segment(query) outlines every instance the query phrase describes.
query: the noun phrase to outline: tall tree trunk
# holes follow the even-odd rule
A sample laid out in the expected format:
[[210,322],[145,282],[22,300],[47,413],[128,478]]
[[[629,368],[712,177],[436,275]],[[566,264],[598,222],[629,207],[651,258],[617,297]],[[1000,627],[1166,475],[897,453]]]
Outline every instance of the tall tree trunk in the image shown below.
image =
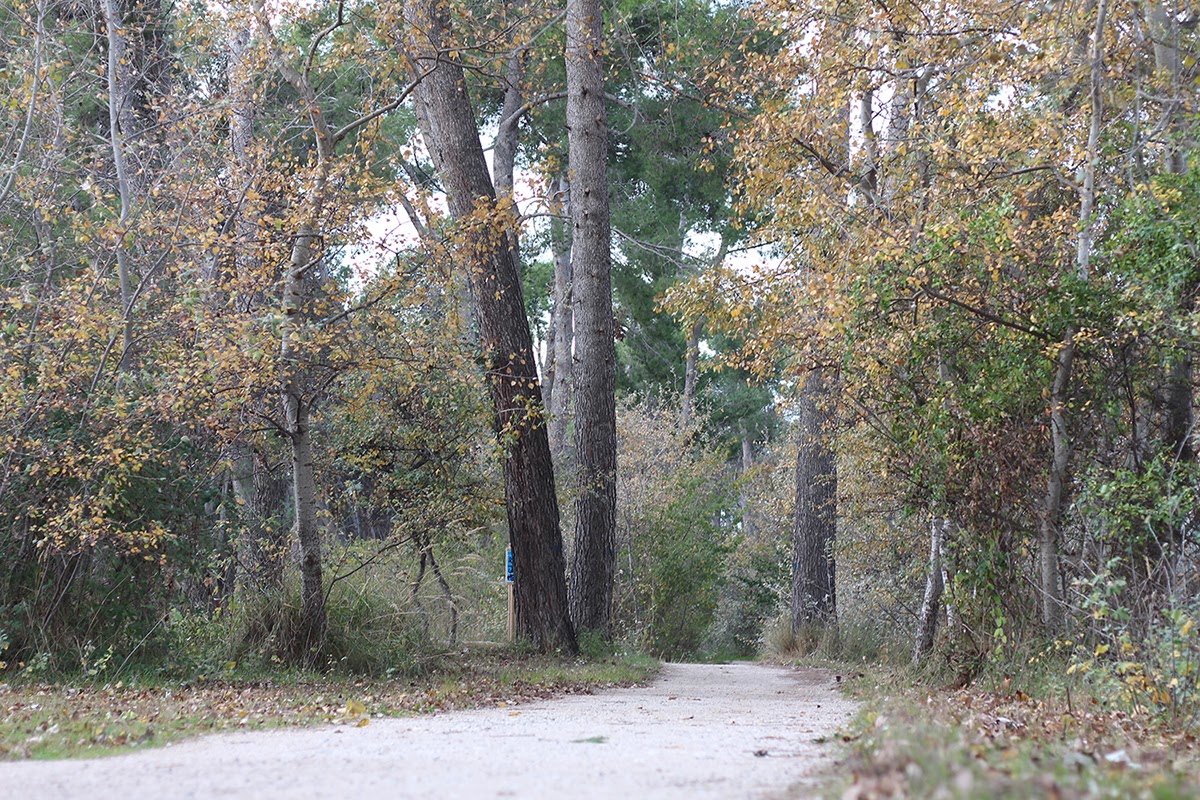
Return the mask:
[[416,89],[417,111],[428,138],[429,151],[447,190],[450,214],[461,223],[466,241],[460,250],[470,262],[470,281],[478,314],[481,345],[498,436],[508,445],[503,466],[506,506],[514,561],[517,628],[536,648],[578,651],[567,605],[563,552],[552,465],[530,332],[524,309],[515,239],[496,221],[497,201],[484,156],[462,66],[447,47],[450,25],[447,7],[432,0],[409,0],[405,7],[409,53],[417,73],[427,73]]
[[836,536],[837,474],[832,438],[834,434],[834,400],[830,395],[832,382],[826,374],[827,367],[816,366],[807,374],[800,398],[799,436],[796,469],[796,497],[793,536],[793,567],[791,613],[793,631],[810,622],[827,623],[836,621],[836,583],[834,545]]
[[[214,252],[210,272],[210,295],[215,309],[233,300],[239,313],[248,314],[265,299],[248,292],[231,298],[223,281],[246,279],[260,267],[255,251],[261,203],[246,200],[257,177],[252,160],[255,120],[257,115],[253,68],[250,59],[254,38],[253,28],[247,24],[235,33],[230,42],[226,75],[229,88],[229,143],[234,169],[234,195],[231,199],[227,227],[234,233],[229,251]],[[286,477],[290,472],[290,460],[286,472],[272,468],[271,446],[252,442],[253,434],[242,434],[230,446],[233,487],[241,501],[239,512],[246,531],[234,542],[238,555],[237,585],[270,591],[282,587],[286,563],[288,531],[284,524],[287,513],[287,497],[292,488]],[[258,413],[265,413],[259,401],[255,401]]]
[[109,114],[109,135],[118,192],[119,208],[113,246],[117,263],[122,312],[120,369],[129,368],[133,354],[133,340],[132,309],[134,298],[130,226],[132,210],[135,200],[133,179],[128,170],[129,153],[128,138],[133,132],[132,96],[133,92],[127,47],[117,0],[101,0],[107,38],[108,59],[107,68],[107,86]]
[[311,665],[319,664],[319,655],[324,646],[327,625],[321,549],[322,538],[317,519],[317,490],[313,465],[310,408],[299,391],[291,387],[285,396],[287,432],[292,451],[293,499],[295,510],[295,525],[301,553],[301,624],[297,655]]
[[[1042,622],[1049,634],[1061,632],[1065,624],[1061,568],[1059,561],[1060,533],[1064,494],[1071,457],[1072,445],[1067,411],[1076,347],[1076,329],[1070,325],[1060,345],[1055,360],[1055,371],[1050,394],[1050,420],[1052,455],[1038,540],[1039,586],[1042,597]],[[1080,191],[1080,230],[1078,235],[1076,265],[1081,280],[1088,280],[1093,246],[1096,170],[1100,156],[1099,141],[1102,121],[1103,37],[1109,0],[1098,0],[1094,29],[1091,36],[1089,90],[1091,120],[1085,154],[1084,175]]]
[[1072,327],[1060,344],[1055,363],[1055,372],[1050,395],[1050,427],[1052,447],[1052,457],[1038,539],[1039,587],[1042,597],[1042,621],[1048,632],[1058,633],[1065,623],[1059,559],[1059,529],[1061,520],[1064,489],[1071,456],[1071,442],[1066,409],[1075,353],[1075,332]]
[[[257,95],[254,84],[253,65],[249,62],[254,40],[252,29],[248,26],[235,33],[230,47],[227,79],[229,86],[229,137],[236,178],[233,184],[237,191],[231,210],[233,217],[233,242],[232,277],[240,277],[255,271],[259,265],[256,251],[259,217],[263,212],[261,200],[251,201],[247,199],[258,176],[252,160],[255,121],[257,116]],[[252,296],[241,300],[239,311],[248,311],[254,302]]]
[[[1156,93],[1164,99],[1162,128],[1166,133],[1167,146],[1162,165],[1162,172],[1172,175],[1181,175],[1187,172],[1188,151],[1182,140],[1185,134],[1180,121],[1184,103],[1181,94],[1182,62],[1179,46],[1179,21],[1165,3],[1153,0],[1144,7],[1154,51],[1157,83]],[[1191,443],[1194,421],[1193,360],[1190,351],[1181,348],[1171,355],[1166,382],[1163,428],[1164,448],[1168,457],[1190,463],[1195,457],[1195,451]],[[1195,309],[1196,281],[1187,281],[1176,306],[1180,315],[1187,319]]]
[[[323,288],[315,272],[322,245],[323,224],[338,143],[351,133],[398,106],[418,87],[421,78],[397,94],[389,104],[362,115],[335,131],[323,111],[310,78],[314,48],[301,70],[292,65],[275,35],[263,0],[251,0],[257,23],[271,49],[272,58],[281,77],[293,87],[307,112],[313,137],[314,158],[298,213],[289,261],[282,282],[282,313],[280,357],[284,431],[292,448],[295,525],[301,549],[302,603],[302,628],[300,638],[305,659],[314,660],[325,643],[327,617],[322,583],[321,532],[317,523],[317,492],[313,468],[311,411],[322,389],[311,373],[310,363],[322,355],[306,352],[300,333],[313,312],[313,301]],[[343,25],[343,6],[338,6],[336,18],[318,39]]]
[[1094,220],[1096,196],[1095,184],[1097,167],[1100,156],[1100,138],[1103,114],[1103,67],[1104,57],[1103,38],[1109,0],[1098,0],[1096,8],[1096,20],[1091,39],[1089,84],[1090,120],[1082,182],[1080,189],[1080,229],[1077,242],[1077,268],[1080,278],[1086,280],[1090,275],[1090,262],[1093,250]]
[[300,210],[289,259],[282,281],[281,309],[283,313],[280,350],[283,426],[291,451],[294,516],[294,527],[300,545],[301,593],[301,622],[296,655],[314,666],[325,643],[327,617],[323,585],[322,538],[317,519],[317,490],[313,466],[311,415],[315,392],[300,339],[301,330],[311,312],[311,302],[318,289],[314,271],[321,245],[320,223],[323,218],[337,140],[322,111],[307,72],[296,71],[284,54],[270,26],[269,17],[261,0],[255,0],[254,9],[260,28],[270,44],[275,65],[281,76],[296,90],[308,112],[316,155]]
[[616,447],[615,404],[615,354],[612,297],[609,206],[607,168],[608,132],[603,79],[602,46],[603,9],[598,0],[568,0],[566,22],[567,115],[571,192],[572,248],[576,350],[575,401],[576,452],[578,473],[575,540],[570,585],[570,607],[576,628],[610,634],[615,560]]
[[249,171],[250,151],[254,136],[254,125],[256,114],[254,85],[247,60],[252,47],[253,33],[250,26],[239,28],[230,44],[226,77],[229,86],[230,148],[241,179],[245,180]]
[[[303,218],[296,235],[284,280],[282,305],[284,316],[280,354],[283,376],[282,402],[284,413],[284,428],[291,450],[294,515],[294,525],[300,548],[300,562],[302,583],[300,647],[299,655],[313,664],[325,642],[327,618],[326,614],[321,551],[322,539],[317,520],[317,489],[314,475],[311,424],[311,377],[303,362],[304,358],[299,341],[299,328],[303,325],[315,289],[312,271],[319,243],[315,223],[321,216],[329,170],[328,160],[332,155],[331,144],[329,153],[319,146],[317,171]],[[318,134],[318,140],[328,140],[328,129]]]
[[[505,78],[505,90],[500,115],[501,121],[493,146],[493,177],[497,198],[512,198],[514,185],[515,163],[519,142],[520,111],[524,103],[523,81],[525,68],[526,47],[516,41],[517,27],[513,26],[513,34],[509,43],[512,49],[506,63]],[[525,4],[521,0],[506,4],[506,10],[518,18],[521,14]]]
[[[554,345],[552,363],[554,388],[548,399],[550,416],[549,431],[550,444],[556,464],[562,465],[567,430],[570,420],[574,386],[574,328],[571,244],[570,238],[559,219],[551,222],[552,243],[554,259],[553,338]],[[560,176],[556,181],[555,195],[561,198],[561,211],[570,211],[569,183]]]

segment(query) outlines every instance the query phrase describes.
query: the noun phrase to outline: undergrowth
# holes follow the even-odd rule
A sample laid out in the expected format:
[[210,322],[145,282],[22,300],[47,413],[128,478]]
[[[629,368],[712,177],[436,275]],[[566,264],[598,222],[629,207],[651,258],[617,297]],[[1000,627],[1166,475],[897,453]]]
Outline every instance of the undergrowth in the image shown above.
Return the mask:
[[[1188,619],[1175,619],[1159,634],[1165,645],[1156,649],[1124,647],[1123,659],[1106,658],[1108,646],[1091,644],[1082,659],[1078,641],[1049,643],[1029,639],[983,656],[947,640],[918,670],[911,667],[911,643],[901,635],[869,620],[849,615],[838,627],[804,626],[793,632],[789,619],[780,618],[764,632],[763,654],[768,660],[834,667],[852,679],[842,685],[863,704],[857,719],[842,733],[843,759],[827,784],[825,797],[846,800],[913,798],[945,800],[1067,798],[1091,800],[1200,798],[1200,736],[1193,714],[1180,714],[1183,678],[1192,679],[1195,648]],[[1145,659],[1145,667],[1134,666],[1136,656]]]
[[402,559],[370,563],[329,584],[327,639],[316,668],[300,668],[294,650],[300,612],[298,576],[286,573],[279,588],[244,590],[213,608],[203,603],[193,611],[170,610],[153,626],[154,648],[139,643],[120,649],[109,644],[83,646],[72,658],[46,651],[6,665],[0,685],[0,759],[84,756],[156,744],[211,731],[320,724],[367,724],[376,717],[455,708],[517,703],[563,693],[586,692],[598,686],[639,684],[655,672],[658,662],[610,642],[586,639],[582,659],[536,654],[521,646],[495,643],[504,636],[504,590],[483,560],[469,555],[443,559],[444,577],[453,594],[431,578],[416,589]]
[[916,674],[911,669],[871,667],[849,684],[849,690],[863,701],[863,709],[844,737],[849,751],[827,796],[847,800],[875,798],[936,798],[948,800],[1051,798],[1146,798],[1154,800],[1200,797],[1200,746],[1194,730],[1172,728],[1156,716],[1123,710],[1106,695],[1093,693],[1067,675],[1068,664],[1062,659],[1023,665],[1018,671],[992,664],[965,688],[947,688],[934,682],[939,674],[935,669]]
[[894,631],[878,621],[859,615],[847,615],[835,626],[808,624],[793,630],[789,613],[785,613],[767,624],[763,632],[762,655],[770,661],[793,661],[799,659],[821,662],[835,662],[842,665],[881,665],[898,667],[908,660],[907,646]]

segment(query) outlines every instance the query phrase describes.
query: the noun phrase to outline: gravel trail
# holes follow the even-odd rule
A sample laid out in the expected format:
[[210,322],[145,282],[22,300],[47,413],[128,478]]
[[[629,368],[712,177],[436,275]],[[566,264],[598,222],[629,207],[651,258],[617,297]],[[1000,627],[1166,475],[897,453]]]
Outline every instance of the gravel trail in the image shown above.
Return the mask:
[[650,685],[526,704],[399,719],[378,719],[361,729],[347,726],[214,735],[160,748],[100,759],[0,764],[0,797],[4,800],[226,798],[240,800],[347,798],[355,800],[508,798],[594,800],[805,797],[814,773],[830,765],[831,751],[813,740],[830,736],[851,717],[855,705],[833,690],[833,677],[829,673],[745,664],[715,665],[668,664]]

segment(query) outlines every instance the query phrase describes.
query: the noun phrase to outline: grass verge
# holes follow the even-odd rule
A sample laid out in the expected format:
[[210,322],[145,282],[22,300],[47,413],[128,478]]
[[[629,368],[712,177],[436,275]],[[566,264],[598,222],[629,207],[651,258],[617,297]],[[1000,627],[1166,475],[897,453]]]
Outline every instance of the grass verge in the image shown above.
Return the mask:
[[327,724],[363,726],[380,717],[494,705],[505,706],[572,693],[589,693],[599,688],[633,685],[647,680],[658,670],[658,662],[643,656],[618,654],[588,661],[521,654],[506,650],[483,650],[442,659],[436,668],[418,678],[390,680],[336,677],[290,672],[257,679],[218,678],[171,684],[139,680],[106,684],[0,683],[0,759],[88,757],[153,745],[211,732]]
[[931,798],[939,800],[1014,798],[1105,798],[1166,800],[1200,797],[1200,748],[1195,731],[1171,730],[1147,717],[1138,717],[1107,707],[1102,697],[1071,697],[1054,686],[1028,680],[1022,689],[1003,677],[986,687],[978,684],[957,690],[914,687],[911,672],[873,670],[851,682],[849,690],[863,701],[863,710],[847,733],[848,757],[838,772],[843,778],[830,784],[827,797],[854,800],[885,798]]

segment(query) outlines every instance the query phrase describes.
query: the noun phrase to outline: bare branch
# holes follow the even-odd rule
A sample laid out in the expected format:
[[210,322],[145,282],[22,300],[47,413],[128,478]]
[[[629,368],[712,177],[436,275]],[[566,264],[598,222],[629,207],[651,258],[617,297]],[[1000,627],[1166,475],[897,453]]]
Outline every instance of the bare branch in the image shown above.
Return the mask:
[[329,35],[344,25],[344,0],[339,0],[336,17],[333,23],[315,35],[312,41],[304,63],[303,72],[304,77],[307,79],[311,72],[317,49],[322,41]]
[[1041,341],[1048,342],[1056,341],[1056,338],[1046,332],[1015,321],[1006,319],[992,312],[957,299],[935,289],[930,284],[926,283],[921,286],[922,292],[929,297],[940,300],[970,313],[994,324],[1024,333],[1034,337]]

